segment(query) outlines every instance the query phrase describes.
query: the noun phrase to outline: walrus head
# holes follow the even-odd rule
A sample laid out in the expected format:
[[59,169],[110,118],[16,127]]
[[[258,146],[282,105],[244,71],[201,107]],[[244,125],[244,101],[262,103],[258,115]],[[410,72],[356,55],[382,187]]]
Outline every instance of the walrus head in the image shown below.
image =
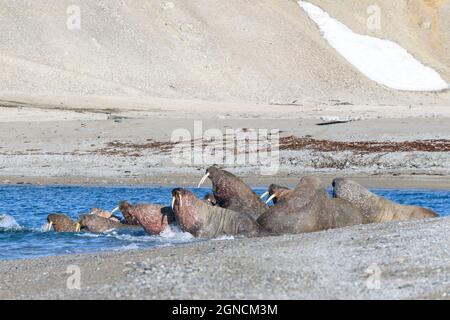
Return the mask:
[[47,218],[48,223],[47,225],[47,229],[49,232],[52,228],[57,232],[79,232],[80,230],[80,225],[72,221],[72,219],[67,216],[63,214],[50,214]]
[[265,202],[267,205],[272,199],[274,204],[276,204],[280,199],[284,199],[292,192],[289,188],[275,184],[271,184],[269,187],[268,191],[261,196],[261,198],[266,197],[264,196],[269,195],[269,197]]
[[133,206],[129,203],[126,201],[121,201],[118,207],[122,214],[124,218],[124,224],[131,225],[139,225],[139,224],[138,220],[134,217],[133,217],[131,213]]
[[212,180],[213,193],[218,206],[238,212],[244,212],[251,215],[253,218],[257,219],[261,214],[267,210],[267,206],[258,195],[256,195],[252,189],[238,177],[231,173],[213,166],[208,168],[205,175],[199,183],[199,187],[208,177]]
[[221,173],[226,171],[221,170],[216,167],[212,166],[208,168],[207,169],[205,174],[202,178],[199,183],[197,187],[199,188],[205,182],[207,178],[210,178],[212,180],[220,176]]
[[201,225],[198,207],[202,205],[208,206],[198,199],[191,191],[181,188],[177,188],[172,190],[172,204],[171,206],[174,213],[177,221],[181,225],[182,230],[195,234]]
[[121,211],[123,215],[125,213],[123,212],[128,212],[131,208],[132,207],[130,203],[127,201],[122,201],[120,202],[118,207],[120,211]]
[[337,178],[332,181],[333,191],[333,197],[342,199],[347,201],[351,203],[355,206],[364,210],[370,210],[370,200],[374,198],[374,194],[364,187],[358,183],[354,181],[348,179],[342,178]]
[[236,180],[240,184],[245,185],[240,179],[231,173],[225,170],[222,170],[216,167],[212,166],[207,169],[205,174],[199,183],[198,188],[202,185],[207,178],[211,180],[213,184],[213,188],[214,196],[216,200],[217,204],[223,207],[227,207],[227,200],[235,191],[235,187],[234,185]]

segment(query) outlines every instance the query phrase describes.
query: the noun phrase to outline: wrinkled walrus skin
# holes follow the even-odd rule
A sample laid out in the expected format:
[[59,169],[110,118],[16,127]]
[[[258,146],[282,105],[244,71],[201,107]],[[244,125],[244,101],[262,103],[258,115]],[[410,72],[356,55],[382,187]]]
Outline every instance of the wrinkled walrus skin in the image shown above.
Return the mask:
[[116,229],[126,229],[135,230],[142,229],[141,226],[134,226],[121,223],[110,219],[106,219],[96,215],[87,214],[81,216],[78,222],[80,225],[82,231],[87,231],[93,233],[104,233]]
[[252,237],[259,235],[259,227],[255,220],[249,215],[237,212],[205,203],[205,201],[199,199],[191,192],[182,188],[178,188],[171,191],[174,198],[173,209],[177,221],[184,232],[188,232],[196,237],[211,238],[223,235],[232,235]]
[[374,223],[405,220],[431,218],[439,216],[436,213],[428,209],[416,206],[404,205],[396,203],[374,194],[358,183],[348,179],[340,178],[336,178],[333,182],[333,196],[336,198],[346,200],[361,211],[366,219],[367,223]]
[[63,214],[49,214],[47,218],[48,223],[51,223],[53,228],[55,232],[76,232],[76,223],[72,219],[67,216]]
[[206,172],[211,180],[213,188],[213,194],[218,206],[241,213],[245,213],[251,215],[255,220],[269,208],[253,190],[238,177],[227,171],[219,169],[215,167],[209,167]]
[[346,201],[333,199],[329,197],[327,191],[321,187],[320,180],[314,177],[304,177],[300,181],[289,197],[283,201],[279,202],[264,213],[257,221],[264,231],[274,235],[306,233],[361,224],[364,222],[363,217],[361,212]]
[[171,208],[166,206],[158,205],[144,204],[132,205],[125,201],[118,204],[121,211],[128,216],[135,218],[144,229],[148,233],[152,235],[158,235],[166,229],[169,225],[175,221],[175,217],[173,212]]

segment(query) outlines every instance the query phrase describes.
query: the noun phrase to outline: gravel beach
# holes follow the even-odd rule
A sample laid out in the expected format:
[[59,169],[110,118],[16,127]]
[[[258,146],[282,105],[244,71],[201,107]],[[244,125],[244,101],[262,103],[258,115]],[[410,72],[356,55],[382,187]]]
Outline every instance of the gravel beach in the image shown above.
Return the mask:
[[[325,299],[447,299],[450,295],[450,218],[439,218],[429,220],[365,225],[308,234],[261,238],[225,240],[212,240],[184,245],[149,250],[53,257],[22,261],[0,261],[0,299]],[[78,267],[80,272],[80,289],[67,289],[67,282],[71,275],[65,272],[74,266]]]
[[[209,165],[220,164],[252,186],[295,185],[301,176],[316,175],[328,186],[334,177],[349,177],[370,188],[450,189],[450,88],[434,92],[396,91],[369,79],[334,48],[296,0],[226,1],[212,0],[130,1],[48,0],[38,1],[10,1],[0,4],[0,185],[18,185],[195,186]],[[0,260],[0,299],[448,299],[450,295],[450,217],[430,220],[364,225],[309,234],[243,239],[215,239],[159,248],[61,256],[12,261]],[[395,42],[425,66],[432,68],[449,84],[450,78],[450,1],[440,0],[389,1],[385,0],[309,0],[358,34]],[[186,141],[208,146],[204,131],[214,129],[226,140],[228,130],[236,132],[279,131],[276,173],[262,175],[260,162],[225,164],[224,160],[176,163],[175,133],[183,130],[194,137]],[[369,25],[378,12],[379,28]],[[202,128],[196,136],[196,124]]]

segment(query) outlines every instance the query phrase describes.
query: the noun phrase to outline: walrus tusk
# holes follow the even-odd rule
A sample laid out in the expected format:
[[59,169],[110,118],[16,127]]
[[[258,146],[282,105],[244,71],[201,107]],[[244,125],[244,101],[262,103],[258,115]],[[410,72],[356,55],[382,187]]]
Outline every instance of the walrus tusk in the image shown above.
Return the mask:
[[179,202],[180,202],[179,206],[181,209],[182,205],[182,199],[180,194],[179,198]]
[[53,222],[49,222],[47,225],[47,232],[51,231],[53,224]]
[[260,197],[262,199],[266,197],[269,193],[269,191],[267,191],[263,193]]
[[77,223],[75,228],[75,232],[80,232],[81,228],[81,227],[80,223]]
[[171,206],[173,212],[174,209],[175,199],[174,195],[172,198],[172,201]]
[[201,186],[209,176],[210,174],[209,172],[205,174],[200,181],[197,187],[198,188],[202,187]]
[[119,210],[119,207],[114,208],[111,212],[111,214],[113,214]]
[[272,199],[276,197],[275,193],[274,195],[273,193],[267,200],[265,203],[268,204]]

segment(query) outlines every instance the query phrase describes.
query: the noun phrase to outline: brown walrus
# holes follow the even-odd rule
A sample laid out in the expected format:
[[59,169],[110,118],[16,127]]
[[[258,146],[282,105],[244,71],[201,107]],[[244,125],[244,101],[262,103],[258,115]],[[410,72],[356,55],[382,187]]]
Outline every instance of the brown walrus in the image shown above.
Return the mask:
[[99,216],[95,215],[88,214],[81,216],[78,222],[82,231],[87,231],[93,233],[102,233],[110,231],[116,229],[139,229],[142,227],[133,225],[128,225],[109,219],[103,218]]
[[50,214],[47,218],[47,231],[51,231],[52,227],[55,232],[79,232],[80,230],[80,225],[72,220],[71,218],[63,214]]
[[355,225],[364,223],[363,216],[361,212],[346,201],[334,199],[330,198],[326,190],[321,187],[320,180],[314,177],[303,177],[287,199],[279,202],[264,213],[257,221],[263,229],[265,231],[272,234],[281,234],[292,233],[290,234],[304,233]]
[[430,218],[439,216],[434,212],[428,209],[422,207],[407,205],[403,205],[393,202],[375,194],[356,182],[342,178],[336,178],[333,182],[333,196],[336,198],[346,200],[361,211],[368,223],[372,223],[404,220]]
[[271,184],[269,187],[268,191],[261,196],[261,198],[263,198],[267,195],[269,195],[269,197],[265,202],[267,205],[272,199],[273,203],[273,204],[277,204],[277,202],[286,200],[291,194],[293,190],[286,187],[275,184]]
[[127,210],[121,210],[120,205],[120,203],[118,207],[118,208],[121,212],[123,216],[124,219],[121,221],[122,223],[127,225],[136,226],[140,225],[140,224],[137,218],[133,217]]
[[181,188],[177,188],[172,191],[173,200],[172,207],[176,219],[183,231],[191,233],[194,237],[205,237],[210,238],[225,235],[252,236],[257,236],[259,233],[259,227],[255,220],[249,215],[237,212],[217,206],[212,206],[197,198],[191,191]]
[[269,208],[254,191],[239,178],[227,171],[219,169],[215,167],[209,167],[206,171],[205,175],[199,183],[198,188],[208,177],[211,179],[213,188],[213,194],[218,206],[238,212],[249,214],[255,219],[256,219]]
[[166,229],[169,225],[175,221],[175,217],[173,212],[171,208],[166,206],[145,204],[132,205],[125,201],[123,201],[118,205],[121,211],[124,215],[130,216],[137,220],[142,227],[151,235],[157,235]]

